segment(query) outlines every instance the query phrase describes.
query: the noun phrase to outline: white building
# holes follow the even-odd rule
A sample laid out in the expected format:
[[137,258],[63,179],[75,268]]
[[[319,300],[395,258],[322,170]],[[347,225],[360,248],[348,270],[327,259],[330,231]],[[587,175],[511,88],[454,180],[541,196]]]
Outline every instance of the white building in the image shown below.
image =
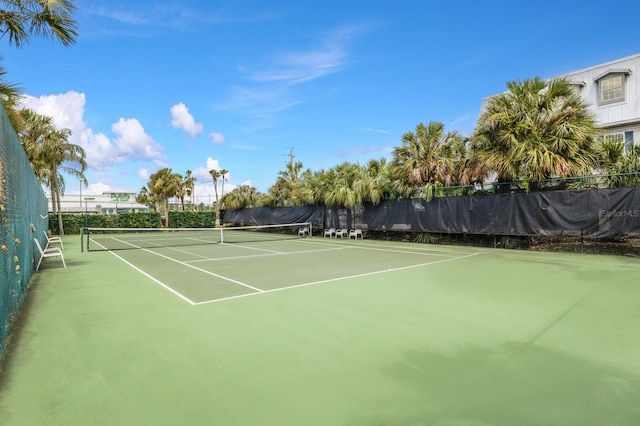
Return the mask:
[[[113,214],[130,211],[135,212],[145,212],[149,211],[149,207],[145,205],[137,203],[135,200],[137,193],[122,191],[123,192],[110,191],[99,195],[73,194],[69,194],[61,196],[61,211],[67,213],[90,213]],[[47,194],[49,201],[49,212],[52,212],[51,194]]]
[[[589,109],[595,117],[596,123],[600,130],[603,138],[618,141],[623,141],[627,147],[634,143],[640,145],[640,54],[631,56],[569,73],[559,77],[565,77],[574,85],[576,92],[582,96],[590,105]],[[488,103],[494,95],[483,99],[481,109],[481,114],[485,111]]]

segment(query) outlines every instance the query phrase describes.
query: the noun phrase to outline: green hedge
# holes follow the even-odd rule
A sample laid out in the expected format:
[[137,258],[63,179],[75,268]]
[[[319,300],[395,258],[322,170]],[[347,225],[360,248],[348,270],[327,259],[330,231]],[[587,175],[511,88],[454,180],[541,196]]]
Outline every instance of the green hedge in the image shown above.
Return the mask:
[[[117,228],[154,228],[161,227],[161,216],[159,213],[131,212],[121,212],[117,214],[73,214],[63,213],[62,217],[65,234],[80,234],[81,228],[86,227]],[[169,212],[169,227],[176,228],[180,227],[187,228],[206,228],[215,226],[215,212],[205,211],[201,212],[183,211]],[[49,224],[52,234],[59,235],[57,216],[51,215],[49,218]]]

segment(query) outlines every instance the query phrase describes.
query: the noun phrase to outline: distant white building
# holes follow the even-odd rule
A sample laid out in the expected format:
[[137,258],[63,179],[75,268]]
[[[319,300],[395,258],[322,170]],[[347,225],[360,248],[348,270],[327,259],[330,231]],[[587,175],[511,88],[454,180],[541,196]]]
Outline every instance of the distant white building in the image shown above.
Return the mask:
[[[601,131],[601,137],[605,139],[624,142],[626,150],[632,144],[640,144],[640,54],[631,56],[562,75],[573,84],[577,93],[590,104],[589,109],[595,117],[597,126]],[[484,112],[491,98],[495,95],[483,99],[480,114]]]
[[[143,204],[139,204],[135,200],[137,194],[133,192],[125,192],[109,191],[99,195],[75,194],[66,194],[61,197],[61,211],[67,213],[90,213],[113,214],[120,212],[145,212],[149,211],[149,207]],[[51,194],[47,194],[49,201],[49,212],[52,212]]]

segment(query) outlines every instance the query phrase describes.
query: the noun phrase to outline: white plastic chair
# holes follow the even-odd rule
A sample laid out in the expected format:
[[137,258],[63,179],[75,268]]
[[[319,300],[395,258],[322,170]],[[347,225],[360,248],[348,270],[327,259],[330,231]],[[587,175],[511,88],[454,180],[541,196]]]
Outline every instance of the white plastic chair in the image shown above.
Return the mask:
[[336,229],[334,228],[329,228],[324,230],[324,237],[327,237],[332,238],[336,236]]
[[41,255],[36,267],[36,271],[38,271],[42,260],[46,257],[61,257],[64,268],[66,268],[66,265],[63,254],[61,249],[57,247],[47,248],[43,250],[37,238],[34,238],[34,241]]
[[336,230],[336,238],[340,238],[342,239],[344,237],[348,237],[348,233],[347,229],[344,229],[340,228]]
[[61,238],[59,237],[49,237],[48,233],[47,232],[43,230],[47,242],[45,246],[45,250],[48,249],[50,244],[53,243],[58,243],[60,244],[62,249],[64,249],[64,246]]
[[349,235],[348,237],[350,240],[352,236],[354,239],[358,239],[358,236],[360,239],[364,239],[363,238],[362,230],[358,229],[352,229],[349,231]]
[[303,237],[307,237],[309,234],[309,229],[306,227],[300,227],[298,231],[298,236]]

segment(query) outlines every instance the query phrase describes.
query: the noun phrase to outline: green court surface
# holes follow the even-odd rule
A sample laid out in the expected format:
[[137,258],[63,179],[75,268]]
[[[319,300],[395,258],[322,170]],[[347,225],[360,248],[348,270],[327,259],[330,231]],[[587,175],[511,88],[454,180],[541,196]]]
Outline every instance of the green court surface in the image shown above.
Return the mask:
[[78,236],[64,238],[66,270],[56,258],[44,259],[42,270],[35,275],[0,373],[0,425],[466,425],[640,425],[640,258],[515,251],[363,240],[309,239],[248,244],[227,244],[82,253]]

